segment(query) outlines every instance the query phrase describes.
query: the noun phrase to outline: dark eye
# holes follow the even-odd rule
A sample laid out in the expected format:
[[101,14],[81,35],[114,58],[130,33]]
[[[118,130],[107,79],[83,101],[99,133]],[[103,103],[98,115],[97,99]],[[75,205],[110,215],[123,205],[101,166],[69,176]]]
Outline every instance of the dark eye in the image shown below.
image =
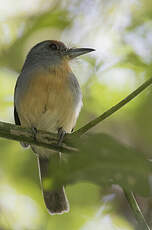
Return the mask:
[[48,46],[53,50],[57,50],[57,45],[53,43]]

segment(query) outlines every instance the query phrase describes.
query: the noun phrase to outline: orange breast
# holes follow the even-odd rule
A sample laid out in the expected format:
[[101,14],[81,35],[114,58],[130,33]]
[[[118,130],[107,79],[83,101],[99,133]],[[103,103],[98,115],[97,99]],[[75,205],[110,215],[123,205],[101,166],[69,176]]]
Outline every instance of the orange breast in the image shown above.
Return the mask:
[[76,121],[74,106],[73,101],[73,95],[69,86],[68,81],[69,72],[70,70],[67,65],[64,69],[61,65],[61,68],[55,68],[50,71],[43,71],[35,72],[31,74],[29,82],[29,86],[26,91],[22,96],[19,106],[19,116],[21,120],[21,124],[28,127],[35,127],[39,129],[42,129],[55,132],[59,127],[63,127],[67,132],[70,132],[74,125]]

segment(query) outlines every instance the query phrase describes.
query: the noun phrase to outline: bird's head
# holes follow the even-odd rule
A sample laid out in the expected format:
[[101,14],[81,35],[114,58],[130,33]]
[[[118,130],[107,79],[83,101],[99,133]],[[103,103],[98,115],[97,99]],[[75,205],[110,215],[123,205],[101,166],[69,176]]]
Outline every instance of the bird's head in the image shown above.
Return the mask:
[[27,62],[33,64],[45,64],[54,65],[59,64],[64,60],[66,59],[68,61],[77,57],[84,54],[94,51],[94,49],[90,48],[67,48],[64,43],[54,40],[46,40],[35,45],[30,51],[27,57]]

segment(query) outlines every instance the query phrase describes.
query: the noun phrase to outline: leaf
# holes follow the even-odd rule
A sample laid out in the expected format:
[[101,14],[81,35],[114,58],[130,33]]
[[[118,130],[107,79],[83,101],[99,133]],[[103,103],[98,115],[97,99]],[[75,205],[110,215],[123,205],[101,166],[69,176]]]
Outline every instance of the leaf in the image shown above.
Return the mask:
[[148,178],[151,171],[151,167],[150,163],[145,157],[143,153],[137,151],[130,147],[124,145],[119,142],[112,137],[108,135],[104,134],[93,134],[80,139],[75,139],[72,146],[79,148],[79,152],[72,152],[67,156],[63,158],[62,165],[54,162],[51,165],[51,174],[48,175],[53,175],[54,180],[57,184],[61,182],[69,184],[81,181],[86,181],[103,186],[107,185],[118,184],[127,188],[142,195],[148,195],[151,193]]

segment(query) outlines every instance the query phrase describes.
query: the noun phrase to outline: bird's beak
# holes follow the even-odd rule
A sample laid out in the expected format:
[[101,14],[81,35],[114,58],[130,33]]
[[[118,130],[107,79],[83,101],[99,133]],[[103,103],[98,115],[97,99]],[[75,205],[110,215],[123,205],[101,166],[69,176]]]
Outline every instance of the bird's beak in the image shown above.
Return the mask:
[[79,56],[90,52],[95,51],[95,49],[89,48],[70,48],[72,49],[68,49],[66,53],[67,56],[71,59],[72,59]]

